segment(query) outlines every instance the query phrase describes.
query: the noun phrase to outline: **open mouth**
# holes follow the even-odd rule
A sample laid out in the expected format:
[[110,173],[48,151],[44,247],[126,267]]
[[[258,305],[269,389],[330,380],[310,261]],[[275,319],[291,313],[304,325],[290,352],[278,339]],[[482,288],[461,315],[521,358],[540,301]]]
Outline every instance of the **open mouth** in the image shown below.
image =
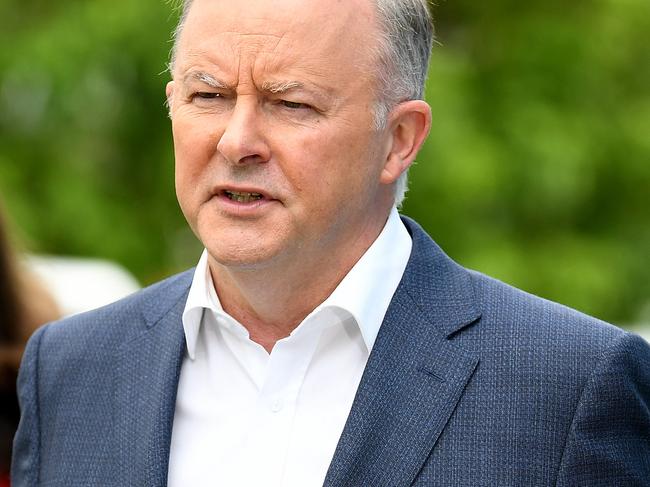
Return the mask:
[[248,203],[260,200],[264,198],[262,194],[251,192],[241,192],[224,190],[223,193],[230,200],[242,203]]

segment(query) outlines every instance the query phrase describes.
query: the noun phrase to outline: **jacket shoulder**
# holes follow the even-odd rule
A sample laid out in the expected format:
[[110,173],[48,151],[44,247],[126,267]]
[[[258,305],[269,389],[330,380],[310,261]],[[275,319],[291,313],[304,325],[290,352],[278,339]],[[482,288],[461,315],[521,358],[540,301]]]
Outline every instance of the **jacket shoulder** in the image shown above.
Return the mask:
[[[483,366],[500,370],[504,367],[511,368],[512,375],[526,381],[531,379],[545,381],[552,379],[558,383],[571,384],[579,390],[583,386],[595,367],[619,344],[642,339],[613,325],[568,307],[531,294],[474,271],[469,271],[482,316],[476,324],[460,333],[456,340],[458,344],[479,354],[483,359]],[[572,388],[564,388],[565,392]]]
[[547,341],[554,336],[571,342],[579,339],[582,347],[590,346],[599,348],[608,346],[612,340],[622,337],[626,332],[611,324],[566,306],[529,293],[475,271],[468,271],[471,276],[477,300],[482,311],[482,325],[510,328],[515,325],[520,332],[532,338],[539,337]]
[[75,348],[81,353],[88,350],[93,350],[97,353],[103,350],[111,350],[116,346],[142,333],[147,327],[154,324],[182,299],[186,299],[194,269],[190,269],[149,286],[120,300],[97,309],[62,319],[45,325],[34,335],[40,335],[40,348],[51,349],[56,356],[56,349],[64,348],[67,356],[74,355]]

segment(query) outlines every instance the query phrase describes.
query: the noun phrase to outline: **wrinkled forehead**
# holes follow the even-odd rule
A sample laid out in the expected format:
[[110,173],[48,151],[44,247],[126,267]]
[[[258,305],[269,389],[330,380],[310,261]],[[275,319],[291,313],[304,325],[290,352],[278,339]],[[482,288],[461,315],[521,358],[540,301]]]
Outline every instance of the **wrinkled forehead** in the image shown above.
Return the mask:
[[272,0],[194,0],[187,14],[177,45],[176,60],[182,63],[185,58],[211,53],[218,56],[263,55],[280,63],[284,61],[338,64],[338,69],[351,65],[370,67],[378,38],[374,8],[370,0]]

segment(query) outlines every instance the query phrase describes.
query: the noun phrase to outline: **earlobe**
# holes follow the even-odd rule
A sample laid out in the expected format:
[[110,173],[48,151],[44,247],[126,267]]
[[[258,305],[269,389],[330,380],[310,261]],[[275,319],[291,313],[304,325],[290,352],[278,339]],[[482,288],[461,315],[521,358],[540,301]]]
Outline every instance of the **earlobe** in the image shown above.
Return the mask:
[[381,174],[381,182],[385,184],[392,184],[410,167],[427,136],[431,126],[431,110],[428,104],[421,100],[411,100],[402,103],[395,107],[391,114],[389,123],[391,140],[391,146],[386,158],[385,164]]

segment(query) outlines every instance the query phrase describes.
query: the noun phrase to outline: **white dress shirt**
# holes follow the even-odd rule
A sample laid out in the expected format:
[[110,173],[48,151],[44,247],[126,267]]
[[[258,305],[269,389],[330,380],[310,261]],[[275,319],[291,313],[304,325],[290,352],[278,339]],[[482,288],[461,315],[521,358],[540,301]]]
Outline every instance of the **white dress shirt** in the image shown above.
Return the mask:
[[223,311],[210,275],[206,251],[202,256],[196,269],[183,316],[183,323],[187,344],[187,352],[182,365],[172,433],[168,483],[170,487],[260,486],[306,487],[322,485],[353,402],[363,371],[389,304],[402,276],[411,252],[412,240],[394,208],[380,235],[327,299],[305,318],[289,336],[278,341],[270,354],[260,345],[251,340],[245,327]]

